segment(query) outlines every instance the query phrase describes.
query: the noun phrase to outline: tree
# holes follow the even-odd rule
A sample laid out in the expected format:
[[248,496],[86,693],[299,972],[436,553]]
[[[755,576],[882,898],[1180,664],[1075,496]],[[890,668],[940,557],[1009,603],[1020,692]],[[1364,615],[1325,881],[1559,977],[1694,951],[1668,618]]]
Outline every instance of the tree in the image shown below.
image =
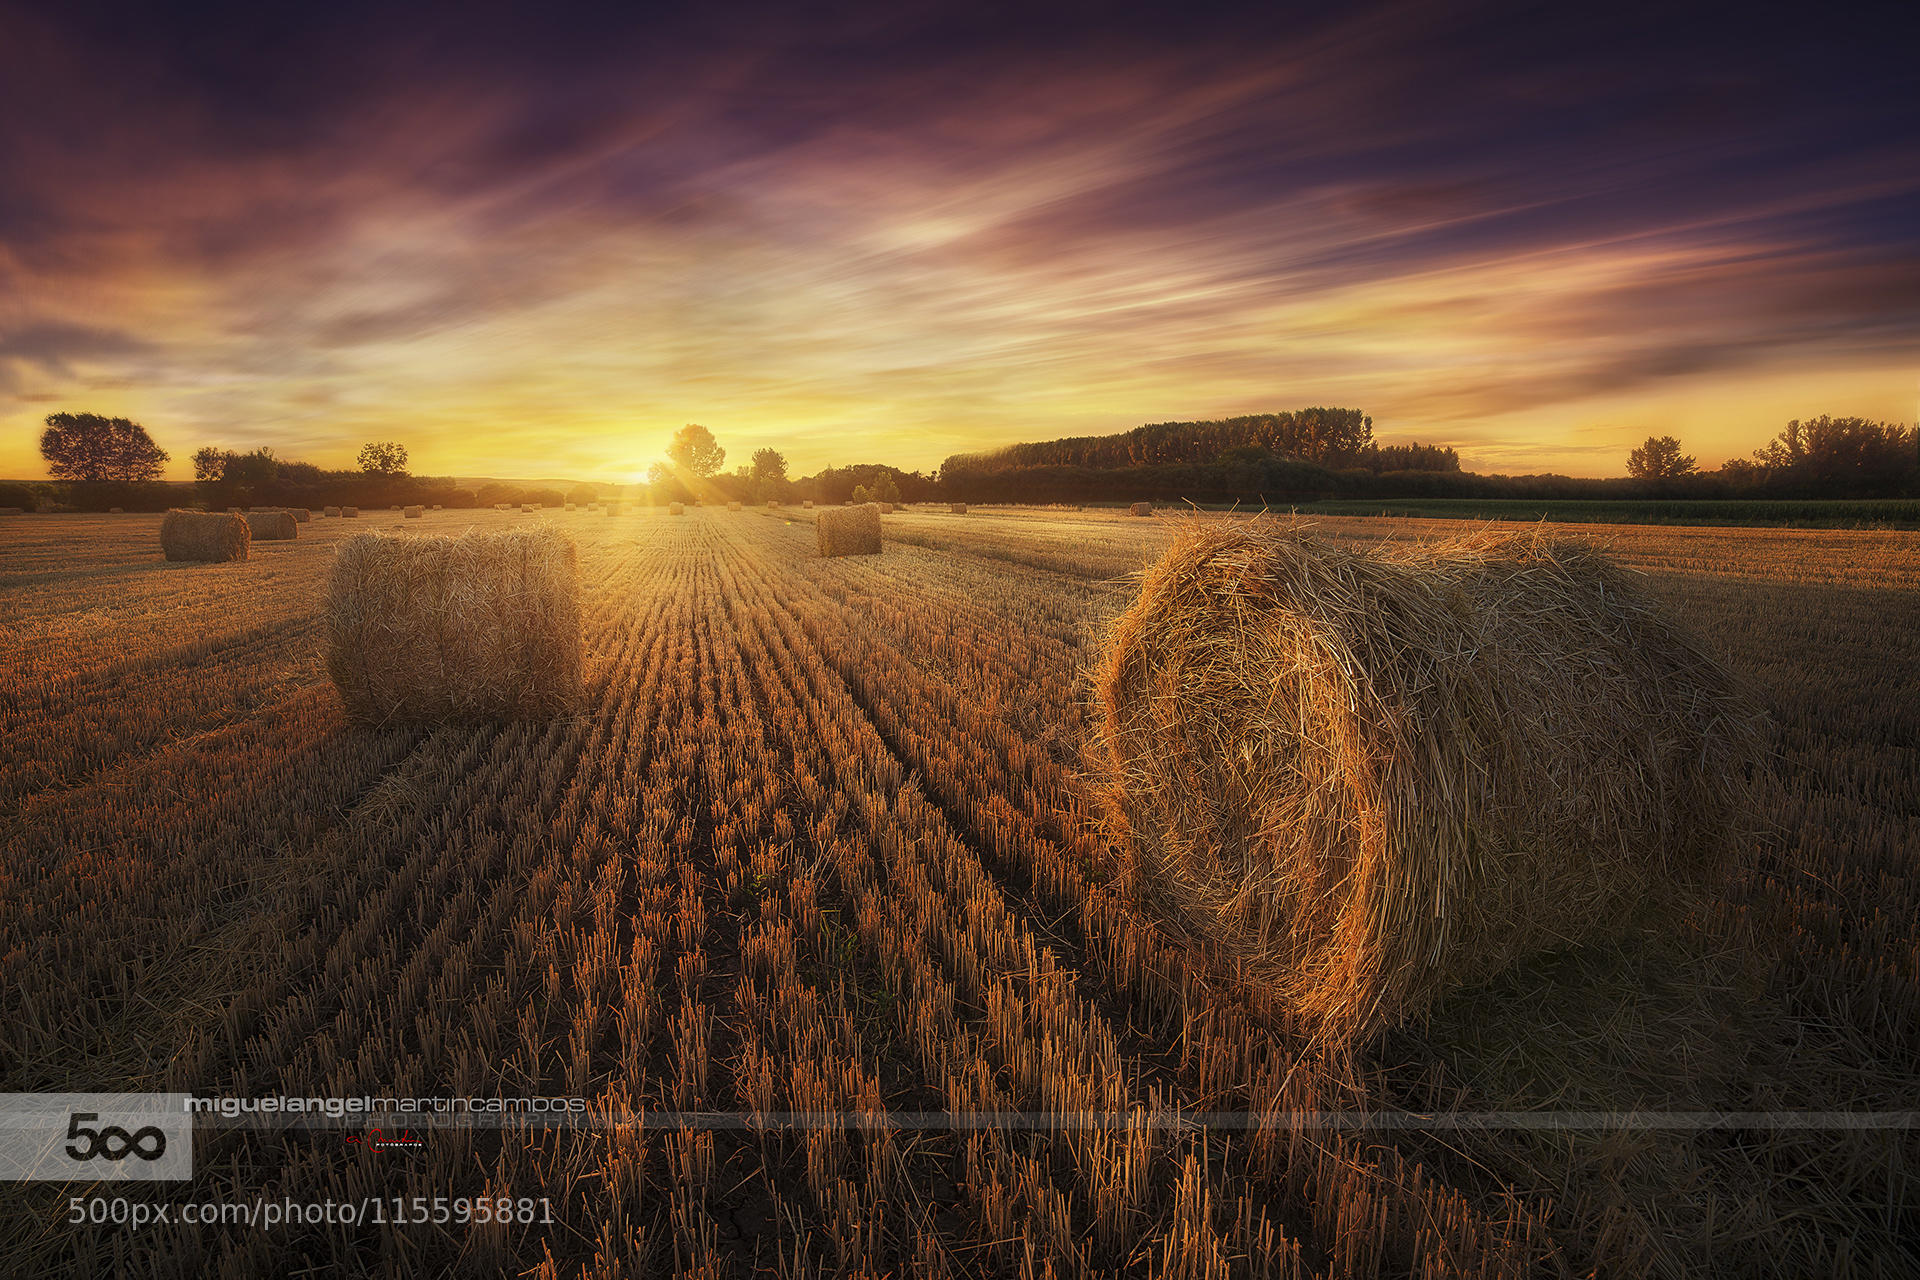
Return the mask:
[[725,452],[707,428],[698,424],[687,424],[676,432],[666,451],[668,458],[692,475],[701,478],[709,477],[719,470],[724,461]]
[[357,462],[362,471],[370,475],[389,477],[407,476],[408,452],[405,446],[394,442],[370,442],[359,451]]
[[123,417],[110,418],[90,413],[57,412],[47,416],[39,447],[53,479],[87,482],[130,482],[159,479],[170,455],[153,441],[144,427]]
[[1697,467],[1695,457],[1681,454],[1679,441],[1673,436],[1649,437],[1645,443],[1631,452],[1627,463],[1628,475],[1638,479],[1673,479],[1693,473]]
[[663,502],[688,500],[691,496],[683,481],[684,471],[665,462],[656,461],[650,466],[646,482],[650,491],[651,500],[657,505]]
[[1764,449],[1755,451],[1754,459],[1767,469],[1771,484],[1814,495],[1867,496],[1899,492],[1915,473],[1916,429],[1892,423],[1875,422],[1858,417],[1834,418],[1824,415],[1815,419],[1793,421]]
[[752,458],[752,479],[763,484],[782,484],[787,478],[787,462],[783,455],[773,448],[764,447],[755,451]]
[[209,445],[196,450],[192,457],[195,482],[202,485],[216,484],[223,480],[227,459],[232,456],[228,451]]

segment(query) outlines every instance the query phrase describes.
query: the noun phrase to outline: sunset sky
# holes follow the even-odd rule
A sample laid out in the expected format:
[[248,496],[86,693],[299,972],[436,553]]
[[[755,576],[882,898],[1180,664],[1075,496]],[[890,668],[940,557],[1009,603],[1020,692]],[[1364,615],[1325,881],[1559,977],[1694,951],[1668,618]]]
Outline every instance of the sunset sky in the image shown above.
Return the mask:
[[1677,434],[1705,466],[1758,447],[1788,419],[1828,412],[1912,422],[1920,389],[1920,114],[1907,33],[1803,6],[1791,21],[1676,6],[1300,6],[1058,9],[966,3],[427,10],[382,5],[20,6],[0,0],[0,477],[40,477],[39,422],[57,408],[127,415],[147,425],[188,479],[192,450],[207,443],[344,466],[366,439],[402,440],[422,474],[635,480],[681,423],[705,423],[740,464],[761,444],[784,449],[798,473],[861,460],[929,470],[953,452],[1161,421],[1326,404],[1367,410],[1381,440],[1452,444],[1476,471],[1620,474],[1629,448],[1652,432]]

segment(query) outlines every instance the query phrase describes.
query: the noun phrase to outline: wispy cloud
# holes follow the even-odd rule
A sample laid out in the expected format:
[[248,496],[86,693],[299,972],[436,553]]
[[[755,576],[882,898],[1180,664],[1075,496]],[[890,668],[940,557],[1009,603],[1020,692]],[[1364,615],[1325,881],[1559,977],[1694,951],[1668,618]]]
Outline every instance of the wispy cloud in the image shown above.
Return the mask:
[[[1745,43],[1680,23],[1643,48],[1643,20],[1446,15],[1413,4],[1254,24],[1219,12],[1188,21],[1000,24],[974,11],[919,4],[802,25],[772,12],[731,32],[698,11],[643,24],[550,29],[492,16],[399,29],[370,13],[324,32],[268,12],[216,34],[76,25],[20,15],[0,72],[0,473],[33,473],[33,428],[50,403],[134,413],[183,457],[207,439],[343,461],[370,433],[407,438],[421,464],[440,472],[637,474],[680,422],[705,421],[740,455],[774,442],[802,468],[869,457],[928,467],[957,449],[1176,417],[1333,402],[1368,408],[1385,436],[1457,442],[1475,465],[1606,472],[1648,423],[1682,433],[1705,458],[1745,451],[1786,417],[1821,409],[1907,416],[1920,311],[1920,235],[1908,217],[1920,163],[1887,59],[1856,61],[1844,95],[1821,85],[1842,54],[1766,31]],[[276,81],[253,64],[299,67]]]

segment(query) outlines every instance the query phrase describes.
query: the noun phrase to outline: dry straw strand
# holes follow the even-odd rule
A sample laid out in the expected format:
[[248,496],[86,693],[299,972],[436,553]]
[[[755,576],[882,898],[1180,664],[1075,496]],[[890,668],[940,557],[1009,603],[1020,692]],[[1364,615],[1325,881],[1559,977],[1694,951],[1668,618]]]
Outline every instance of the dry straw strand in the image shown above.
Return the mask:
[[214,513],[172,509],[163,518],[160,533],[163,551],[166,560],[212,562],[248,559],[253,535],[246,518],[229,513]]
[[1095,755],[1107,774],[1103,797],[1132,887],[1180,932],[1240,962],[1328,1042],[1346,1041],[1423,1010],[1442,992],[1491,977],[1529,956],[1614,932],[1646,904],[1679,906],[1718,877],[1749,813],[1764,723],[1724,668],[1660,609],[1636,577],[1584,544],[1482,531],[1439,544],[1344,550],[1284,521],[1192,522],[1144,578],[1139,598],[1117,622],[1096,679],[1101,723]]
[[331,576],[326,612],[327,666],[350,719],[369,724],[471,722],[552,716],[575,709],[581,696],[581,626],[575,548],[571,538],[552,529],[519,529],[458,535],[359,534],[340,545]]
[[818,552],[823,557],[879,554],[883,551],[879,504],[869,503],[845,508],[822,510],[815,523]]

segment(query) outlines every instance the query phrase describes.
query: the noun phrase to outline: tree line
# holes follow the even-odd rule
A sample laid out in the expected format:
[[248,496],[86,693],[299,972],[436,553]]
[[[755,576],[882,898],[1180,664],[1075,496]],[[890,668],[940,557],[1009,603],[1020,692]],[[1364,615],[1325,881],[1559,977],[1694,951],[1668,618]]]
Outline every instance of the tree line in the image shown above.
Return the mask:
[[[1140,500],[1296,504],[1323,498],[1867,498],[1920,494],[1920,430],[1856,417],[1795,419],[1762,448],[1703,472],[1674,436],[1654,436],[1628,454],[1626,477],[1595,479],[1553,475],[1485,475],[1463,471],[1454,449],[1417,443],[1383,445],[1371,439],[1372,420],[1357,410],[1314,408],[1210,421],[1150,424],[1111,436],[1075,437],[949,457],[934,476],[872,462],[825,468],[811,476],[793,477],[781,452],[764,446],[731,471],[723,470],[727,452],[706,426],[682,426],[648,476],[642,492],[648,501],[909,502],[1114,503]],[[404,444],[372,441],[359,452],[357,470],[334,470],[276,456],[271,447],[238,452],[208,445],[193,454],[195,496],[207,506],[439,504],[454,508],[530,502],[553,506],[596,501],[600,492],[588,484],[564,490],[493,482],[470,488],[410,473]],[[125,418],[63,412],[48,415],[40,446],[55,487],[44,495],[24,485],[0,485],[0,507],[34,507],[45,496],[76,509],[154,510],[180,504],[179,488],[159,480],[170,457],[141,426]]]

